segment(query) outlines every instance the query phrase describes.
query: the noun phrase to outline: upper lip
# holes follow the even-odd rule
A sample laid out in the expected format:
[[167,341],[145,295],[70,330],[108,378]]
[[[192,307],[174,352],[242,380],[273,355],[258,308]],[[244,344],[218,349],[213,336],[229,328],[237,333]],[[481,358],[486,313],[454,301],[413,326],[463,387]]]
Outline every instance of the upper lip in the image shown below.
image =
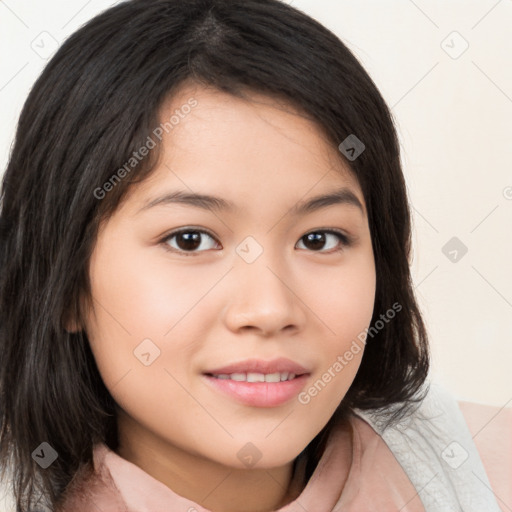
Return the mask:
[[249,359],[234,363],[207,371],[203,373],[219,375],[220,374],[247,373],[264,373],[262,374],[282,373],[286,372],[298,375],[309,373],[308,370],[299,364],[287,358],[278,358],[273,360]]

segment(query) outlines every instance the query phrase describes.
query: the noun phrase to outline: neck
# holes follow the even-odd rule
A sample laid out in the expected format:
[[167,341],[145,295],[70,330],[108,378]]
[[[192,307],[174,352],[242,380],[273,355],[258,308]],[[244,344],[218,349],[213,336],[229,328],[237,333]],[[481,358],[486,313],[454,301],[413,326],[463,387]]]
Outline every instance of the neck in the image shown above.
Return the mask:
[[120,456],[136,465],[157,480],[163,483],[178,495],[190,500],[213,512],[258,512],[276,510],[283,507],[298,497],[303,489],[302,478],[304,474],[301,463],[295,478],[292,479],[293,461],[283,466],[267,469],[239,469],[226,466],[200,456],[183,450],[147,432],[123,411],[118,410],[118,425],[119,445],[116,451]]

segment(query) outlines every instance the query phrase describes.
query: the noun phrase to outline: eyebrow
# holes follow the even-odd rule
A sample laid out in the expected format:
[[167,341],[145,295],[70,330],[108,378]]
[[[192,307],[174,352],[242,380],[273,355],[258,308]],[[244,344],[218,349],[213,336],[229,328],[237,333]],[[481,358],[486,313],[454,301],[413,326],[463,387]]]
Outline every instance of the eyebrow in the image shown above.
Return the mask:
[[[174,204],[181,204],[199,208],[214,212],[219,212],[223,211],[232,212],[239,211],[235,203],[217,196],[176,190],[165,194],[150,201],[143,205],[137,213],[158,206]],[[290,209],[290,215],[297,216],[307,214],[332,205],[338,204],[357,207],[364,216],[364,208],[358,197],[354,193],[351,189],[344,187],[331,193],[319,195],[297,203]]]

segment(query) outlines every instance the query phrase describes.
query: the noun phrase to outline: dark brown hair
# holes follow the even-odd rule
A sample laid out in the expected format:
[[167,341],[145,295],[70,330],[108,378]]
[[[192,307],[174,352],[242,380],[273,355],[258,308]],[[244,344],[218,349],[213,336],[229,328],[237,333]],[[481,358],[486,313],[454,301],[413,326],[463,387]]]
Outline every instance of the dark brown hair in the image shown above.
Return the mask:
[[[365,198],[377,272],[377,285],[372,324],[396,302],[403,309],[368,341],[357,376],[334,416],[297,459],[307,461],[306,479],[311,475],[333,426],[355,408],[389,410],[394,404],[400,414],[419,399],[417,394],[428,376],[429,358],[427,335],[414,295],[409,266],[411,243],[411,216],[399,155],[399,144],[391,114],[375,84],[350,50],[329,30],[300,11],[278,0],[134,0],[120,3],[95,17],[71,36],[54,55],[34,85],[23,108],[1,190],[0,243],[0,460],[11,465],[18,512],[25,512],[38,503],[54,509],[79,468],[91,464],[94,443],[105,442],[115,451],[117,440],[115,405],[99,374],[85,332],[69,333],[63,327],[66,318],[82,319],[81,296],[90,299],[88,264],[100,222],[114,213],[131,184],[142,181],[153,169],[154,157],[145,158],[101,200],[94,194],[146,141],[158,124],[161,103],[188,80],[245,98],[252,90],[287,102],[315,122],[335,148],[352,133],[365,144],[365,151],[352,161],[339,151],[339,155],[359,182]],[[60,455],[51,466],[43,470],[30,455],[43,442],[48,442]]]

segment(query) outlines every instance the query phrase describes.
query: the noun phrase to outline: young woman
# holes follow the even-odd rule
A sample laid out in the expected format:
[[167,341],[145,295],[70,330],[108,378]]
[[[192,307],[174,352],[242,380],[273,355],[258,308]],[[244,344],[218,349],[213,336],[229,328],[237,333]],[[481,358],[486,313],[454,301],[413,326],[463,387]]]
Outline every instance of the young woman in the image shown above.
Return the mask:
[[[108,9],[70,37],[51,60],[26,100],[2,186],[0,312],[0,456],[11,473],[17,511],[211,511],[218,512],[371,510],[388,511],[500,510],[494,492],[504,494],[505,456],[491,484],[458,403],[428,379],[429,355],[427,335],[413,292],[409,268],[410,214],[395,129],[387,106],[365,70],[337,36],[301,12],[278,0],[132,0]],[[503,435],[510,413],[486,431]]]

